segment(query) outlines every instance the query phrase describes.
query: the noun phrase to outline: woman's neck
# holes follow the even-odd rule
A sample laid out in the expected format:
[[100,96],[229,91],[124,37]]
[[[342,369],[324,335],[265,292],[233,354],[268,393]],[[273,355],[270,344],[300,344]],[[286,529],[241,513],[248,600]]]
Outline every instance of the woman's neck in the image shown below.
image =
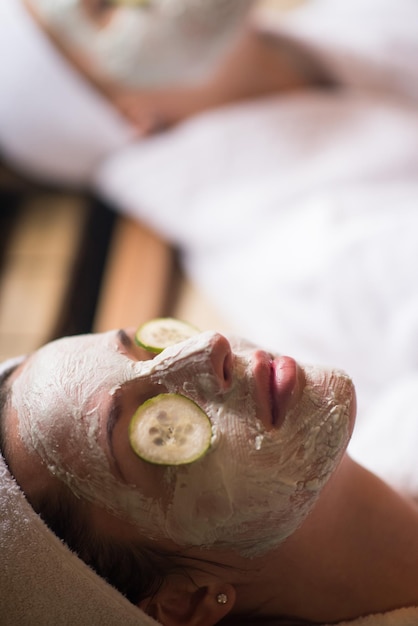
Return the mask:
[[267,559],[266,566],[256,584],[265,600],[259,607],[264,613],[285,614],[316,621],[339,621],[407,606],[418,606],[418,509],[414,504],[391,489],[382,481],[346,456],[341,466],[325,489],[316,506],[301,528]]

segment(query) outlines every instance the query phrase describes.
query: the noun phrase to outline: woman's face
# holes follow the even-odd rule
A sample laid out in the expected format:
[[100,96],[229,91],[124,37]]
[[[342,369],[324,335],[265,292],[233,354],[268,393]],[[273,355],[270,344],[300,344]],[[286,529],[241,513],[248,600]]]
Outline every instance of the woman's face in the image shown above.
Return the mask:
[[146,0],[110,2],[87,0],[37,0],[36,5],[43,19],[61,40],[84,56],[105,77],[126,86],[145,88],[152,88],[200,81],[212,71],[236,37],[238,29],[254,0],[241,0],[237,3],[226,0],[213,0],[206,2],[175,0]]
[[[241,340],[230,340],[214,332],[201,333],[154,356],[133,344],[133,330],[60,339],[40,349],[25,362],[12,383],[12,404],[22,445],[29,451],[35,450],[52,474],[67,484],[76,495],[110,511],[115,517],[132,522],[148,539],[173,541],[176,545],[231,548],[246,556],[259,555],[277,546],[301,524],[344,454],[351,432],[355,409],[353,384],[343,372],[298,366],[293,359],[269,354]],[[145,400],[163,392],[181,393],[196,402],[208,416],[212,425],[213,441],[207,454],[190,465],[164,467],[151,464],[139,458],[130,447],[128,429],[132,415]]]

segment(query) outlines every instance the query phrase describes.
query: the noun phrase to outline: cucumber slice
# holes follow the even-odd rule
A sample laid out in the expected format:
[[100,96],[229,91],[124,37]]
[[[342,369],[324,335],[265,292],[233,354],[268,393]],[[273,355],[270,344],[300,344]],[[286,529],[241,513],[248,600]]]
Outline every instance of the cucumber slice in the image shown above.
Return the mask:
[[201,332],[189,323],[168,317],[166,318],[157,318],[147,322],[138,328],[135,335],[135,340],[137,344],[151,352],[158,353],[170,346],[185,340]]
[[129,428],[129,438],[132,449],[141,459],[154,464],[165,465],[179,465],[192,463],[203,456],[210,449],[212,434],[212,428],[209,418],[199,406],[187,397],[173,393],[164,393],[149,399],[138,408],[131,420]]

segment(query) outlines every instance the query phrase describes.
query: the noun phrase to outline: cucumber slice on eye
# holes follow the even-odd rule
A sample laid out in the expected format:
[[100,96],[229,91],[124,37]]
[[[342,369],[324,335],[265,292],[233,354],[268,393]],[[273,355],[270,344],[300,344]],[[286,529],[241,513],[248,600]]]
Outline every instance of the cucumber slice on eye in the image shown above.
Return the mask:
[[166,318],[156,318],[140,326],[136,332],[135,337],[136,343],[150,352],[158,353],[170,346],[185,340],[201,332],[190,324],[173,318],[168,317]]
[[212,431],[210,420],[206,414],[198,405],[188,398],[179,394],[171,393],[164,393],[149,399],[138,408],[131,420],[129,428],[129,438],[132,449],[141,459],[154,464],[174,466],[191,463],[199,459],[207,452],[211,445]]

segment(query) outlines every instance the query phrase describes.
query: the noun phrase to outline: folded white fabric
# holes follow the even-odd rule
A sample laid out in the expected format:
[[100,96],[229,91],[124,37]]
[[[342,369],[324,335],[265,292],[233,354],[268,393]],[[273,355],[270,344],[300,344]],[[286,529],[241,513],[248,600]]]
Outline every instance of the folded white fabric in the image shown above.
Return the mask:
[[[51,532],[30,506],[21,490],[9,471],[2,455],[0,454],[0,619],[2,626],[32,626],[36,624],[44,626],[68,626],[73,624],[95,626],[158,626],[157,622],[130,603],[118,592],[98,576],[73,553]],[[10,360],[0,365],[0,376],[15,364],[18,360]]]

